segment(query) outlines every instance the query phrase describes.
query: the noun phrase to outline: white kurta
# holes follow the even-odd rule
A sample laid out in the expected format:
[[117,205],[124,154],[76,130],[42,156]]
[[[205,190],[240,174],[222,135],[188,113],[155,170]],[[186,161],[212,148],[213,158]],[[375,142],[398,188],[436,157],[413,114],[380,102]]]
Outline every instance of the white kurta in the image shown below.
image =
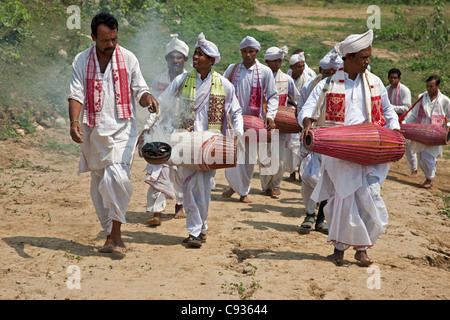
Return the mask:
[[[411,141],[411,145],[418,158],[419,165],[425,174],[426,179],[433,180],[435,176],[436,169],[435,168],[437,157],[442,153],[442,146],[429,146],[417,142]],[[422,103],[424,112],[426,117],[422,123],[431,123],[431,115],[436,113],[437,110],[442,110],[443,115],[448,119],[450,119],[450,99],[446,96],[439,92],[437,97],[432,102],[428,93],[424,91],[422,101],[418,103]],[[410,114],[405,121],[407,123],[417,123],[417,119],[419,110],[419,106],[417,105],[410,112]]]
[[[129,180],[131,166],[138,133],[136,114],[136,108],[140,99],[144,93],[151,93],[141,73],[138,60],[133,53],[121,47],[129,81],[131,97],[130,101],[131,105],[132,115],[131,119],[119,119],[115,107],[114,86],[110,61],[103,75],[101,102],[102,101],[101,119],[98,126],[89,127],[82,122],[83,141],[81,148],[82,153],[79,166],[79,173],[92,171],[91,187],[91,196],[101,223],[108,235],[112,227],[111,218],[125,224],[125,217],[126,209],[132,193],[132,186]],[[86,69],[90,47],[76,56],[72,65],[73,72],[70,87],[69,99],[73,99],[83,104],[85,100]]]
[[[257,63],[260,70],[260,83],[263,94],[267,103],[267,112],[264,111],[263,102],[261,100],[260,111],[260,116],[262,119],[269,118],[274,119],[278,109],[278,95],[275,81],[272,70],[268,67],[256,61],[256,64],[247,69],[242,64],[239,70],[234,71],[239,73],[239,83],[236,89],[239,93],[238,98],[240,106],[241,106],[243,115],[247,114],[247,110],[250,99],[253,82],[253,78],[256,73],[256,65]],[[241,196],[245,196],[249,193],[251,180],[254,172],[254,163],[249,163],[249,161],[245,161],[245,163],[240,163],[235,167],[225,169],[225,174],[230,186],[235,192]],[[235,64],[229,66],[224,74],[224,77],[228,78],[234,68]],[[246,146],[246,150],[250,149],[247,141]],[[249,156],[247,151],[246,153],[247,160]]]
[[[190,234],[197,237],[202,233],[206,233],[208,228],[207,221],[209,204],[211,196],[212,180],[215,174],[215,170],[205,171],[201,171],[190,168],[179,166],[178,170],[182,185],[183,191],[183,206],[187,216],[186,221],[187,228]],[[202,102],[206,104],[195,113],[194,132],[208,131],[208,121],[209,99],[205,98],[205,94],[209,94],[211,86],[211,72],[203,81],[200,77],[197,72],[196,91],[196,107]],[[243,129],[242,110],[235,96],[233,85],[226,79],[219,75],[223,87],[226,93],[225,109],[230,118],[231,123],[236,133],[242,135]],[[174,80],[158,99],[160,103],[160,113],[171,112],[169,105],[175,102],[173,97],[180,86],[189,73],[185,73],[175,78]]]
[[[389,164],[384,164],[365,166],[323,155],[322,160],[321,175],[311,198],[315,202],[328,201],[324,211],[329,229],[328,241],[333,242],[338,249],[343,250],[351,246],[362,249],[372,246],[378,238],[384,231],[388,221],[388,213],[380,194],[380,186],[388,174]],[[345,72],[345,118],[344,125],[362,124],[368,121],[368,117],[365,102],[364,88],[360,73],[353,82]],[[399,129],[398,117],[389,102],[385,88],[380,79],[378,78],[380,85],[382,107],[387,127],[391,129]],[[326,80],[322,80],[316,86],[302,108],[299,118],[299,123],[303,123],[304,117],[312,117]]]
[[[402,115],[410,109],[411,105],[411,93],[408,87],[400,83],[399,84],[399,97],[400,101],[398,103],[396,100],[396,88],[392,88],[391,95],[389,95],[389,90],[392,85],[388,85],[386,88],[390,102],[397,114]],[[406,140],[405,156],[409,167],[411,172],[417,171],[417,157],[413,150],[413,149],[409,140]],[[410,116],[410,112],[407,116]]]

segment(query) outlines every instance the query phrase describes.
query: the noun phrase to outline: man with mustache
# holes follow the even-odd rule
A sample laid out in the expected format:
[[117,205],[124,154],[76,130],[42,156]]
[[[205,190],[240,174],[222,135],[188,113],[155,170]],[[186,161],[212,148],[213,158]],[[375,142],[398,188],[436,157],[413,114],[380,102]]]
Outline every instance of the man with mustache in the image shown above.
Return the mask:
[[82,153],[78,173],[91,172],[90,194],[100,223],[107,235],[106,241],[99,251],[107,253],[125,253],[127,249],[121,237],[121,224],[126,223],[125,214],[134,189],[129,177],[135,147],[138,136],[136,110],[137,102],[143,107],[148,107],[149,112],[158,112],[158,102],[150,93],[139,67],[139,62],[133,53],[117,44],[118,22],[113,16],[107,13],[99,13],[92,19],[91,28],[94,45],[78,54],[73,61],[73,72],[70,84],[69,104],[70,132],[73,141],[80,144]]

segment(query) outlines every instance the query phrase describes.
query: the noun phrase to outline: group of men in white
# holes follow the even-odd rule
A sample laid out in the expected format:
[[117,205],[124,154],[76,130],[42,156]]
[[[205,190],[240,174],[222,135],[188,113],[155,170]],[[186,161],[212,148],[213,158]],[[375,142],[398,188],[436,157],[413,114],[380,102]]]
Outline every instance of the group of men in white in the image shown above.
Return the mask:
[[[158,132],[170,122],[171,127],[196,132],[218,130],[226,136],[230,131],[240,138],[244,133],[243,115],[251,115],[263,119],[266,130],[276,129],[274,121],[279,106],[295,107],[302,134],[279,134],[278,171],[260,176],[262,192],[271,197],[279,196],[283,175],[286,171],[293,180],[298,166],[302,197],[306,210],[306,216],[301,226],[303,230],[315,229],[328,235],[328,241],[334,244],[334,253],[327,257],[338,265],[342,264],[345,250],[352,246],[356,251],[355,259],[365,266],[373,263],[366,253],[384,231],[388,218],[386,207],[380,195],[380,185],[387,176],[389,164],[365,166],[307,151],[302,144],[302,138],[311,129],[322,126],[355,124],[371,122],[396,130],[400,130],[399,115],[410,110],[411,95],[407,87],[400,83],[401,73],[396,69],[389,73],[390,86],[386,88],[378,77],[368,71],[373,37],[372,30],[348,37],[327,53],[320,62],[318,76],[306,63],[305,52],[295,52],[289,59],[290,69],[286,74],[281,70],[282,62],[287,58],[288,48],[271,47],[265,51],[263,64],[256,58],[262,47],[254,37],[247,36],[239,43],[242,61],[230,65],[222,76],[213,67],[221,58],[217,45],[207,40],[202,32],[195,44],[191,71],[186,70],[185,65],[189,58],[189,46],[174,34],[166,49],[167,71],[153,79],[151,94],[141,73],[137,59],[132,53],[117,44],[117,20],[111,15],[102,13],[93,18],[92,37],[96,44],[75,56],[69,98],[70,132],[73,140],[81,145],[82,153],[79,172],[91,172],[91,198],[107,238],[100,251],[125,253],[127,249],[121,238],[120,226],[126,222],[125,215],[133,188],[129,179],[135,145],[142,146],[147,134],[156,139]],[[190,247],[201,247],[206,241],[208,211],[216,170],[198,170],[166,163],[159,165],[147,165],[145,182],[149,184],[146,212],[154,216],[147,222],[153,226],[161,225],[161,214],[166,210],[166,196],[175,200],[175,218],[185,218],[189,236],[183,241]],[[439,77],[427,80],[427,91],[421,95],[421,102],[409,112],[406,122],[445,124],[450,114],[450,100],[439,91]],[[412,174],[417,174],[417,164],[424,171],[426,179],[423,187],[431,187],[435,174],[435,165],[440,149],[409,142],[406,154]],[[236,193],[242,203],[250,203],[249,192],[255,164],[245,162],[224,170],[230,188],[221,195],[228,199]],[[149,109],[150,115],[141,134],[137,131],[136,102]],[[243,153],[249,150],[248,142],[244,142]],[[261,172],[265,165],[258,163]],[[366,99],[369,93],[373,99]]]

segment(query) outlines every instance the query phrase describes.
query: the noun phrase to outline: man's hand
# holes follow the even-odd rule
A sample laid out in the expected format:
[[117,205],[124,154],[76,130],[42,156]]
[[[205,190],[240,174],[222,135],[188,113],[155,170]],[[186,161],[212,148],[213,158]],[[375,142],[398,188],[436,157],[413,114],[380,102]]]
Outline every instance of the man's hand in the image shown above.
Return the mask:
[[264,128],[266,128],[268,130],[275,129],[276,127],[274,120],[270,118],[266,118],[264,121]]
[[317,119],[311,118],[304,118],[303,123],[303,129],[301,134],[300,141],[303,141],[304,137],[308,134],[311,127],[314,122],[317,122]]
[[142,107],[148,107],[148,111],[151,113],[159,113],[159,104],[156,98],[152,95],[148,93],[144,93],[139,102]]
[[82,137],[81,137],[83,133],[82,132],[82,128],[80,124],[77,120],[73,121],[72,121],[70,125],[70,134],[72,138],[73,141],[80,144],[83,142]]

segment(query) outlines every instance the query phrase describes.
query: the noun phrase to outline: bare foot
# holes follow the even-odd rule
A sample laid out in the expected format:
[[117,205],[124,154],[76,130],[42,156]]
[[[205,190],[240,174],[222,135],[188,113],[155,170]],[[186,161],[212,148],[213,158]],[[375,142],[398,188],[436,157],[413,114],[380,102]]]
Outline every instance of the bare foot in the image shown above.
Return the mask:
[[418,175],[418,171],[416,170],[414,171],[412,171],[410,175],[410,177],[414,177]]
[[104,253],[112,253],[114,245],[111,239],[111,236],[107,236],[107,238],[103,246],[104,247],[99,248],[98,251]]
[[146,222],[151,226],[160,226],[161,224],[161,213],[154,213],[153,218],[150,219]]
[[331,255],[329,255],[328,254],[327,259],[333,262],[335,262],[336,265],[341,266],[343,263],[344,251],[341,251],[335,248],[334,251],[335,252]]
[[236,192],[231,188],[228,189],[228,190],[222,193],[222,197],[227,198],[231,198],[231,196]]
[[183,205],[180,205],[176,204],[175,207],[175,217],[173,218],[177,219],[181,219],[186,218],[186,215],[183,208]]
[[368,266],[372,264],[373,264],[373,262],[368,256],[366,250],[362,250],[364,251],[357,251],[355,254],[354,258],[360,262],[364,266]]
[[432,180],[426,179],[424,183],[422,185],[423,188],[429,189],[433,188],[433,184]]
[[252,202],[249,198],[248,196],[241,196],[240,199],[241,202],[246,203],[252,203]]

